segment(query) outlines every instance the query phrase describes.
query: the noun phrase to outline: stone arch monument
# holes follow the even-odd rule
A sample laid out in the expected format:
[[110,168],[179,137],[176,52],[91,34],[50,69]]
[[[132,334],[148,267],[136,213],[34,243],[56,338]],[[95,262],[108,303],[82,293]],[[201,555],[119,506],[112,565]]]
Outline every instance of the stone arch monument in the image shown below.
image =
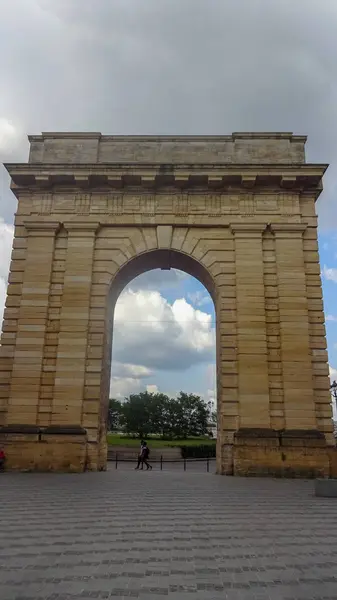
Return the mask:
[[217,464],[218,473],[240,475],[325,476],[330,474],[333,439],[324,320],[318,253],[315,202],[320,193],[326,164],[306,164],[304,150],[306,138],[288,133],[239,133],[223,136],[110,136],[97,133],[46,133],[30,137],[29,163],[6,165],[18,205],[0,352],[0,439],[7,447],[8,469],[81,471],[106,468],[106,422],[114,304],[123,286],[135,276],[151,268],[179,268],[200,279],[212,295],[216,311],[218,423]]

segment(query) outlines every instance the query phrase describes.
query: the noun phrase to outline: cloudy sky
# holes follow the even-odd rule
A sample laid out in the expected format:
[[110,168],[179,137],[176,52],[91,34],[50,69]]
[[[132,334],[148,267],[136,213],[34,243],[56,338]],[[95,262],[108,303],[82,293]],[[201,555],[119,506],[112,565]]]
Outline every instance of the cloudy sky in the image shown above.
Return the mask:
[[[320,226],[320,248],[331,372],[337,378],[337,77],[337,0],[97,0],[0,0],[0,161],[26,160],[28,149],[26,134],[44,131],[90,130],[113,134],[223,134],[235,131],[290,131],[308,135],[307,160],[330,163],[318,209]],[[136,279],[120,298],[116,310],[112,380],[114,395],[121,396],[148,387],[172,393],[182,389],[201,393],[210,399],[214,394],[214,314],[212,302],[200,284],[178,272],[152,272]],[[3,169],[0,174],[0,314],[3,307],[16,201],[8,190],[8,180]],[[127,323],[122,333],[121,323],[126,319]],[[131,306],[133,322],[129,321]]]

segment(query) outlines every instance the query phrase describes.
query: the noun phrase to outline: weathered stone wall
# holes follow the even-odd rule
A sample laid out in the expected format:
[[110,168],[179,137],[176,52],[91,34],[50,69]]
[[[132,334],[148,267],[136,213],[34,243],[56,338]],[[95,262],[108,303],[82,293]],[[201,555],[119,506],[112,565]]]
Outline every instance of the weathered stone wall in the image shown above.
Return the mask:
[[223,136],[111,136],[98,133],[73,133],[69,134],[55,133],[46,133],[39,136],[30,136],[31,146],[29,162],[34,163],[99,163],[122,162],[182,164],[187,163],[264,163],[304,163],[304,146],[306,138],[288,133],[271,134],[235,133]]
[[83,472],[88,468],[87,459],[87,441],[85,431],[79,428],[73,429],[67,428],[63,429],[43,428],[20,425],[20,427],[12,426],[0,430],[0,445],[4,446],[6,451],[6,469],[16,471],[36,471]]
[[[274,467],[280,473],[307,473],[322,473],[329,462],[324,444],[333,442],[322,295],[318,257],[315,200],[320,192],[324,166],[299,164],[304,142],[290,136],[228,136],[227,144],[240,146],[249,165],[231,170],[214,163],[218,139],[189,141],[161,141],[161,152],[173,163],[179,153],[195,163],[194,146],[208,167],[184,166],[184,172],[169,173],[156,164],[138,170],[128,165],[120,169],[95,167],[102,149],[95,160],[89,156],[92,143],[114,143],[112,138],[103,141],[95,135],[81,140],[75,152],[72,135],[63,140],[53,134],[32,140],[31,165],[8,165],[19,204],[15,222],[15,235],[0,350],[0,423],[10,452],[17,456],[16,443],[6,434],[6,425],[35,425],[43,429],[52,426],[63,430],[64,452],[71,452],[71,444],[63,426],[80,426],[86,430],[85,465],[90,469],[106,468],[106,419],[114,304],[123,286],[140,272],[153,267],[179,267],[203,281],[215,303],[217,322],[217,361],[218,417],[217,469],[222,473],[270,473]],[[267,445],[265,431],[298,431],[303,431],[302,445],[287,451],[285,469],[281,444]],[[138,141],[143,159],[149,159],[159,139]],[[308,449],[307,432],[320,431],[325,441]],[[251,164],[264,152],[278,165]],[[127,154],[135,143],[134,138],[116,142]],[[48,168],[33,161],[57,162],[62,160],[67,164]],[[68,163],[81,162],[81,157],[93,162],[77,170]],[[74,464],[82,465],[76,445]],[[42,468],[40,450],[33,453]],[[253,436],[254,451],[246,440]],[[240,430],[240,443],[233,437]],[[252,144],[261,149],[254,154]]]

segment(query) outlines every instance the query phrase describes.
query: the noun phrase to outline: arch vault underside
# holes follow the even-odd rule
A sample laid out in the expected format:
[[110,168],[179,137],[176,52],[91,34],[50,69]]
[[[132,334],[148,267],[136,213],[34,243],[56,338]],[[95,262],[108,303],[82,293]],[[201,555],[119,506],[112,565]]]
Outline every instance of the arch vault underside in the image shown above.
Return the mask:
[[217,472],[238,475],[326,476],[331,474],[335,460],[320,272],[318,256],[315,206],[326,165],[305,164],[304,138],[290,134],[239,134],[205,137],[140,137],[50,133],[32,137],[29,163],[6,165],[18,200],[12,258],[0,351],[0,440],[7,446],[8,468],[76,471],[104,469],[106,465],[106,418],[110,365],[113,305],[127,281],[150,267],[179,268],[199,278],[213,296],[216,312],[218,424]]

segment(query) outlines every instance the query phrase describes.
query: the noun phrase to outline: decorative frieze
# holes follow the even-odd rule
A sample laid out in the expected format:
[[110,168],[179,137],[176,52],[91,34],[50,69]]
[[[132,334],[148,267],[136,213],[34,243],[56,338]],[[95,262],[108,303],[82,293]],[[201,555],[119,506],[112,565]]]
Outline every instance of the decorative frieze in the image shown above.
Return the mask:
[[122,194],[110,194],[106,196],[107,206],[107,210],[108,214],[117,215],[123,214],[123,198]]
[[52,210],[53,204],[53,198],[52,193],[44,193],[46,194],[41,194],[40,200],[40,204],[38,212],[42,215],[50,215]]
[[179,192],[174,189],[167,191],[130,190],[120,191],[99,191],[91,192],[58,190],[36,194],[31,202],[24,197],[22,203],[25,213],[44,215],[72,213],[77,215],[100,214],[110,215],[137,214],[152,216],[164,214],[187,215],[198,215],[217,216],[235,214],[241,214],[247,216],[266,214],[279,214],[285,217],[300,215],[300,207],[299,194],[290,192],[255,193],[238,188],[237,190],[222,191],[200,190],[185,192]]
[[139,209],[142,214],[145,214],[151,216],[155,215],[157,211],[157,207],[158,201],[157,196],[154,194],[149,194],[139,198]]
[[175,197],[175,207],[174,211],[177,216],[185,216],[188,214],[189,204],[189,198],[188,194],[177,194]]
[[75,212],[79,215],[85,215],[89,214],[90,210],[90,201],[91,195],[88,193],[81,193],[75,196]]
[[[58,192],[54,192],[52,202],[53,202],[52,211],[53,213],[57,213],[61,214],[68,213],[78,212],[78,206],[80,203],[80,197],[83,195],[78,195],[74,193],[70,193]],[[76,208],[75,205],[75,198],[76,200]]]
[[279,196],[276,194],[255,194],[254,197],[254,212],[261,213],[265,214],[278,212],[280,204],[279,201]]
[[211,216],[220,216],[222,211],[222,196],[219,194],[213,194],[208,197],[207,198],[207,211],[210,217]]
[[240,195],[240,213],[246,215],[247,216],[253,215],[255,212],[255,207],[254,198],[253,194],[249,193],[244,194]]

